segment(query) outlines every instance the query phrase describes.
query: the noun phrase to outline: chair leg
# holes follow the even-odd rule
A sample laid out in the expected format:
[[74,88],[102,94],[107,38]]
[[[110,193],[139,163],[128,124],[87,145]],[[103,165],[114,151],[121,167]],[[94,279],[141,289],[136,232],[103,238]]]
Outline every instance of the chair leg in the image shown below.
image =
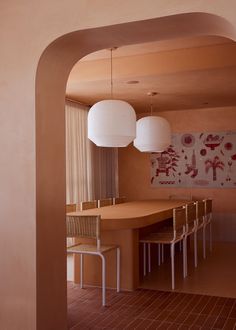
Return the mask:
[[197,249],[197,229],[194,233],[194,264],[196,268],[198,264]]
[[120,248],[117,248],[117,292],[120,292]]
[[175,248],[175,246],[172,242],[171,247],[171,270],[172,286],[172,290],[176,289],[175,288],[175,275],[174,264],[174,260],[175,250],[174,252]]
[[186,236],[183,240],[183,255],[184,271],[184,279],[187,275],[187,238]]
[[158,245],[158,265],[159,267],[161,262],[160,257],[160,242]]
[[102,260],[102,306],[106,306],[106,261],[104,255],[101,254],[100,256]]
[[83,254],[80,254],[80,287],[82,290],[83,286]]
[[146,243],[143,243],[143,275],[146,276]]
[[148,243],[148,271],[150,274],[151,270],[151,245],[152,244]]
[[212,252],[212,224],[210,221],[209,226],[209,230],[210,238],[209,236],[210,244],[210,252]]
[[161,262],[164,263],[164,244],[161,244]]
[[206,227],[207,226],[203,225],[203,257],[205,260],[206,256]]
[[181,253],[182,249],[182,241],[180,241],[179,244],[179,250]]

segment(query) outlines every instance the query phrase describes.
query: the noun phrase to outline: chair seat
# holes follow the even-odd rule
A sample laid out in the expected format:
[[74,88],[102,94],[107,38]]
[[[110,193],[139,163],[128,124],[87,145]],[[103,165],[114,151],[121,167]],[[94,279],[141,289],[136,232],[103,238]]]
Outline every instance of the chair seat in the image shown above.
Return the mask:
[[170,244],[171,242],[175,242],[183,239],[183,234],[181,230],[181,232],[177,232],[176,237],[174,240],[173,234],[173,230],[172,228],[172,232],[164,232],[154,233],[147,236],[141,239],[140,242],[145,243],[153,243]]
[[99,254],[107,252],[113,249],[115,249],[118,247],[115,245],[111,245],[107,246],[103,245],[99,248],[101,249],[97,249],[97,246],[92,244],[77,244],[79,245],[72,246],[68,248],[67,247],[67,252],[70,253],[84,253]]

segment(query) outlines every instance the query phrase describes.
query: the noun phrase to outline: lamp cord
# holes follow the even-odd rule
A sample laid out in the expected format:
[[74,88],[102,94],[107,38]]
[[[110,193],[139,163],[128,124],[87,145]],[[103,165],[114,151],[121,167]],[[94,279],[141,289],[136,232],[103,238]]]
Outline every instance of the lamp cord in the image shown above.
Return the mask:
[[151,101],[150,105],[151,113],[151,117],[153,114],[153,98],[152,100],[153,96],[152,94],[151,96]]
[[111,51],[110,60],[111,58],[110,62],[111,66],[110,68],[111,80],[111,84],[110,82],[111,86],[111,99],[113,99],[113,58],[112,53],[113,49],[111,47]]

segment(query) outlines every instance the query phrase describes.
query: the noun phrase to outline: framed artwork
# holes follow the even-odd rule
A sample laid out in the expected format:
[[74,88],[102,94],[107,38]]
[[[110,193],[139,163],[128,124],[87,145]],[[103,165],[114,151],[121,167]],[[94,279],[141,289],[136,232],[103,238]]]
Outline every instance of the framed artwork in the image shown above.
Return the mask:
[[151,185],[154,187],[202,187],[210,188],[215,187],[232,188],[236,188],[236,132],[215,132],[211,133],[187,133],[183,134],[177,133],[172,135],[172,143],[164,152],[151,154]]

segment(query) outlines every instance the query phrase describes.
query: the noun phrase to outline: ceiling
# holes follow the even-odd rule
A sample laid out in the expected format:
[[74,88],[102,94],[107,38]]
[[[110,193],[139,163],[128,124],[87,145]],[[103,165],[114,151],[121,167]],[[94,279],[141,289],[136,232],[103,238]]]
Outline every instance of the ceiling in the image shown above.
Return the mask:
[[[216,37],[197,37],[195,38],[156,42],[121,47],[113,52],[113,66],[114,98],[125,100],[133,106],[137,113],[149,112],[151,99],[146,94],[152,90],[159,94],[152,99],[154,111],[164,111],[219,107],[236,105],[236,43],[224,38]],[[74,66],[69,77],[66,94],[67,98],[89,105],[93,104],[100,100],[110,98],[110,50],[101,50],[85,57]]]

